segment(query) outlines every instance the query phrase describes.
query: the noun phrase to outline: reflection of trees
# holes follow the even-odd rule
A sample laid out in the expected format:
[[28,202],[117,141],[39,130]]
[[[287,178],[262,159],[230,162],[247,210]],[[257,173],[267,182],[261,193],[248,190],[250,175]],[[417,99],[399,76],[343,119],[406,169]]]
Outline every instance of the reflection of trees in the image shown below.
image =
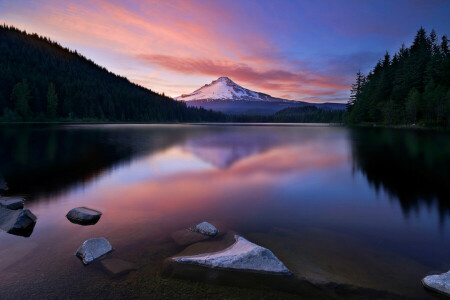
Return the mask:
[[450,213],[450,135],[431,132],[407,131],[376,129],[355,129],[350,132],[354,167],[360,170],[366,176],[368,181],[377,188],[383,187],[388,193],[398,199],[405,213],[409,213],[413,209],[418,209],[420,204],[432,205],[436,202],[440,215]]
[[21,126],[10,126],[1,128],[0,133],[0,171],[9,188],[4,194],[8,195],[19,194],[27,195],[31,198],[38,195],[57,193],[77,184],[90,181],[101,173],[119,163],[123,163],[138,155],[159,151],[183,140],[187,134],[187,130],[172,130],[162,127],[157,128],[133,126],[126,126],[122,128],[113,128],[106,126],[88,127],[81,126],[55,127],[51,128],[44,126],[37,127]]

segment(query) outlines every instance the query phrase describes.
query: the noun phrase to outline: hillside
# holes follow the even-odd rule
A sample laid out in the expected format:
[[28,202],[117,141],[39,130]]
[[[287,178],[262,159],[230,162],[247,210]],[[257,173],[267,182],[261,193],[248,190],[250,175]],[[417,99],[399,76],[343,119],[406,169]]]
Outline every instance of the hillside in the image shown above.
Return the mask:
[[36,121],[59,120],[91,120],[114,121],[163,122],[190,121],[220,121],[225,119],[222,114],[208,111],[202,108],[195,108],[187,107],[185,103],[176,101],[130,82],[128,79],[114,74],[77,53],[61,46],[47,38],[21,31],[13,27],[2,25],[0,30],[0,116],[3,121]]

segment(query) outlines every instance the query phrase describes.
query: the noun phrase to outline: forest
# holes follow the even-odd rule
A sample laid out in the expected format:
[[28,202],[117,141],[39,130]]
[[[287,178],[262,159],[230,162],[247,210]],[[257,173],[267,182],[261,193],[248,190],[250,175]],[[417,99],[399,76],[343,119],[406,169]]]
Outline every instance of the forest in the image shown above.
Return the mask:
[[45,37],[27,33],[11,26],[0,25],[0,116],[4,122],[80,121],[167,122],[224,121],[225,115],[200,108],[188,108],[185,103],[179,102],[132,83],[125,78],[112,73],[76,52],[65,48]]
[[344,110],[328,110],[320,109],[314,106],[305,106],[303,107],[289,107],[281,110],[272,115],[230,115],[229,120],[233,122],[278,123],[342,123],[345,119],[347,112]]
[[450,126],[450,55],[448,38],[445,34],[439,39],[434,29],[428,35],[424,28],[419,28],[411,46],[407,47],[403,44],[399,50],[392,57],[388,52],[377,63],[373,69],[366,75],[359,71],[356,75],[356,80],[352,86],[350,98],[347,105],[349,124],[358,124],[413,125],[440,127]]

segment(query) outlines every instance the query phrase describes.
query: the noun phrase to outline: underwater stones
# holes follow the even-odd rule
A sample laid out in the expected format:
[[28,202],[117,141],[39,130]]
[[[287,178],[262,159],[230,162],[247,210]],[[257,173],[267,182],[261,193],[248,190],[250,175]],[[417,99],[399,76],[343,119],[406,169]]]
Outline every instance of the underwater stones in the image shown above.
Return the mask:
[[8,209],[15,210],[24,208],[23,207],[23,199],[19,198],[0,198],[0,206],[4,207]]
[[215,236],[218,232],[218,230],[211,224],[207,222],[203,222],[199,224],[190,228],[191,231],[203,234],[209,236]]
[[108,240],[102,237],[103,238],[96,238],[90,239],[85,241],[75,254],[78,257],[82,260],[83,264],[87,265],[103,257],[114,250]]
[[250,242],[244,238],[237,235],[234,235],[235,243],[229,247],[221,251],[189,256],[181,256],[172,258],[173,261],[186,264],[192,264],[215,269],[219,269],[252,272],[276,275],[291,275],[292,273],[284,265],[270,250]]
[[121,275],[137,269],[136,265],[133,263],[129,262],[119,259],[105,259],[101,261],[102,266],[110,273],[113,275]]
[[180,230],[172,233],[171,236],[174,241],[177,245],[184,246],[185,246],[205,240],[212,238],[210,237],[212,236],[207,236],[203,234],[191,231],[192,230],[185,229],[184,230]]
[[425,287],[436,292],[443,294],[450,297],[450,271],[446,272],[448,273],[443,273],[439,275],[429,275],[422,279],[422,282]]
[[69,221],[76,224],[83,225],[92,225],[96,224],[102,215],[103,214],[99,211],[92,209],[84,207],[79,207],[73,209],[68,212],[66,216]]
[[26,209],[11,210],[0,206],[0,229],[6,232],[11,234],[20,236],[29,237],[33,230],[36,223],[37,218],[30,210]]

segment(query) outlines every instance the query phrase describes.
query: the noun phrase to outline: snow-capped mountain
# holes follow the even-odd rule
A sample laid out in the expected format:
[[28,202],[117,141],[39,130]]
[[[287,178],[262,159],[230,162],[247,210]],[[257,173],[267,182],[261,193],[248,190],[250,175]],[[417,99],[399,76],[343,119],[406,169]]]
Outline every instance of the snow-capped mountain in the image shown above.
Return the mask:
[[201,107],[229,114],[250,114],[269,115],[288,107],[293,107],[314,106],[321,109],[328,110],[344,110],[346,105],[338,103],[311,103],[300,101],[289,100],[273,97],[267,94],[262,93],[249,90],[237,84],[227,77],[219,77],[219,78],[189,94],[183,94],[174,100],[185,101],[188,106]]
[[252,91],[241,86],[237,84],[227,77],[219,77],[219,78],[189,94],[184,94],[174,99],[179,100],[187,101],[206,100],[233,100],[256,101],[290,101],[285,99],[275,98],[266,94]]

